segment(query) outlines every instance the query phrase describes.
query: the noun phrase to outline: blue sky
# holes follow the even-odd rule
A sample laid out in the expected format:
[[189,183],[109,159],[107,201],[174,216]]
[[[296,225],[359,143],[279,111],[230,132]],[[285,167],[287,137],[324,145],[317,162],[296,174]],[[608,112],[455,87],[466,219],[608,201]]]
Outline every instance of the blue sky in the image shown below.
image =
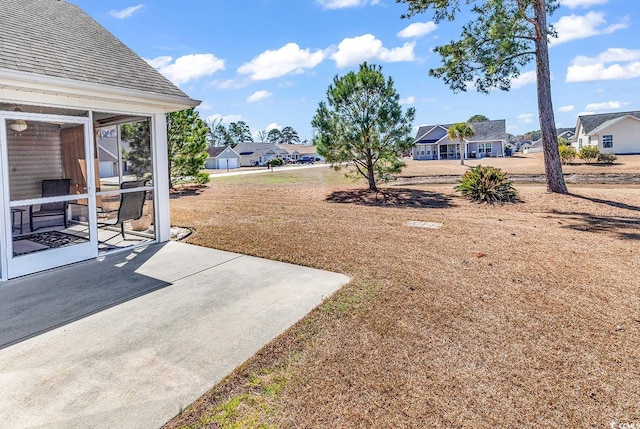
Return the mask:
[[[534,63],[525,66],[509,92],[495,91],[487,95],[474,91],[455,94],[441,81],[428,76],[428,69],[440,65],[440,58],[432,49],[457,37],[463,21],[435,24],[428,13],[408,20],[399,18],[407,7],[392,0],[247,0],[181,1],[158,0],[145,2],[114,0],[107,2],[91,0],[67,0],[78,5],[193,98],[203,101],[199,109],[202,118],[223,118],[224,122],[245,121],[254,133],[276,127],[292,126],[303,140],[312,138],[311,119],[334,77],[356,69],[364,61],[381,65],[385,75],[393,78],[403,104],[416,108],[415,126],[465,121],[474,114],[483,114],[492,119],[506,119],[508,133],[519,134],[538,128]],[[574,127],[579,114],[640,109],[640,0],[561,0],[562,5],[549,20],[556,25],[559,37],[550,47],[553,99],[557,127]]]

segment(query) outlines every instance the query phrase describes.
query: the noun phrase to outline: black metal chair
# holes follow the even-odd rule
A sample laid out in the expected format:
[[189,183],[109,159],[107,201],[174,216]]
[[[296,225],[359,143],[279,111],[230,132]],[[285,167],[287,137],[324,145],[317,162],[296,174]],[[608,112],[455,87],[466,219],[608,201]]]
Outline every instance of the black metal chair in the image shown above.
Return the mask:
[[[121,234],[124,240],[125,236],[124,222],[141,218],[143,214],[143,209],[146,198],[146,190],[120,193],[120,200],[117,217],[114,223],[106,222],[101,222],[100,225],[120,225],[121,229]],[[145,187],[147,180],[139,180],[137,181],[132,181],[122,182],[120,186],[121,190]]]
[[[38,218],[58,216],[62,216],[64,227],[67,228],[67,213],[68,201],[63,202],[45,203],[41,204],[39,210],[35,210],[33,205],[29,207],[29,214],[30,230],[33,231],[40,228],[34,228],[33,218]],[[52,197],[56,196],[69,195],[69,192],[71,179],[46,179],[42,181],[42,188],[41,197]]]

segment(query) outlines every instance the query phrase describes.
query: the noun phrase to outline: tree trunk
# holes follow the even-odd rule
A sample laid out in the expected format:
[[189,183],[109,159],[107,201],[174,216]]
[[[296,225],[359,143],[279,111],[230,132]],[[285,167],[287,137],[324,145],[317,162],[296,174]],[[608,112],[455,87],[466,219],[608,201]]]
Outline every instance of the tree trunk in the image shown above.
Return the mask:
[[533,5],[535,13],[536,27],[536,66],[538,107],[546,177],[547,191],[564,194],[568,193],[563,174],[558,148],[557,134],[552,103],[548,47],[546,4],[544,0],[534,0]]
[[461,160],[460,165],[464,165],[464,144],[462,140],[461,139],[459,147]]
[[367,153],[367,178],[369,186],[369,190],[374,191],[378,191],[376,184],[374,166],[372,157],[371,153]]

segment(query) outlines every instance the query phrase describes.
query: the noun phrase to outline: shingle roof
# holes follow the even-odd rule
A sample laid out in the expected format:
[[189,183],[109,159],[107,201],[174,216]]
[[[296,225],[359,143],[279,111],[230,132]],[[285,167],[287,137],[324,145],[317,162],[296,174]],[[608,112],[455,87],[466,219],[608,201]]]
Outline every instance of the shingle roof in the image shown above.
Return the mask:
[[[468,139],[468,141],[479,141],[502,140],[507,140],[506,129],[506,124],[505,120],[489,120],[491,121],[475,122],[470,123],[476,132],[474,136]],[[443,127],[444,129],[448,129],[452,124],[439,124],[437,125],[421,126],[415,138],[418,139],[433,128],[439,126]]]
[[223,152],[226,148],[227,147],[224,146],[220,147],[208,147],[207,150],[209,157],[216,157]]
[[587,115],[582,115],[578,117],[579,122],[581,122],[585,134],[590,134],[594,130],[599,127],[606,122],[614,120],[627,115],[633,116],[640,119],[640,111],[631,111],[627,112],[620,112],[599,114]]
[[188,96],[77,6],[60,0],[0,0],[0,69],[23,72],[131,89],[165,95],[188,98]]

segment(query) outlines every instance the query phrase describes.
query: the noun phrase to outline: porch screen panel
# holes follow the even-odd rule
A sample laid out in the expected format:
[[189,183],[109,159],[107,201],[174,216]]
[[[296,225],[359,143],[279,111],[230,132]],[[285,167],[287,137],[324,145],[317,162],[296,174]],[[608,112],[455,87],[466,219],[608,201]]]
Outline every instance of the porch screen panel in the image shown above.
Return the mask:
[[13,131],[7,125],[7,143],[10,184],[10,200],[17,200],[41,197],[41,183],[43,179],[63,178],[64,176],[61,148],[60,129],[59,125],[40,122],[27,121],[27,130],[20,132]]

